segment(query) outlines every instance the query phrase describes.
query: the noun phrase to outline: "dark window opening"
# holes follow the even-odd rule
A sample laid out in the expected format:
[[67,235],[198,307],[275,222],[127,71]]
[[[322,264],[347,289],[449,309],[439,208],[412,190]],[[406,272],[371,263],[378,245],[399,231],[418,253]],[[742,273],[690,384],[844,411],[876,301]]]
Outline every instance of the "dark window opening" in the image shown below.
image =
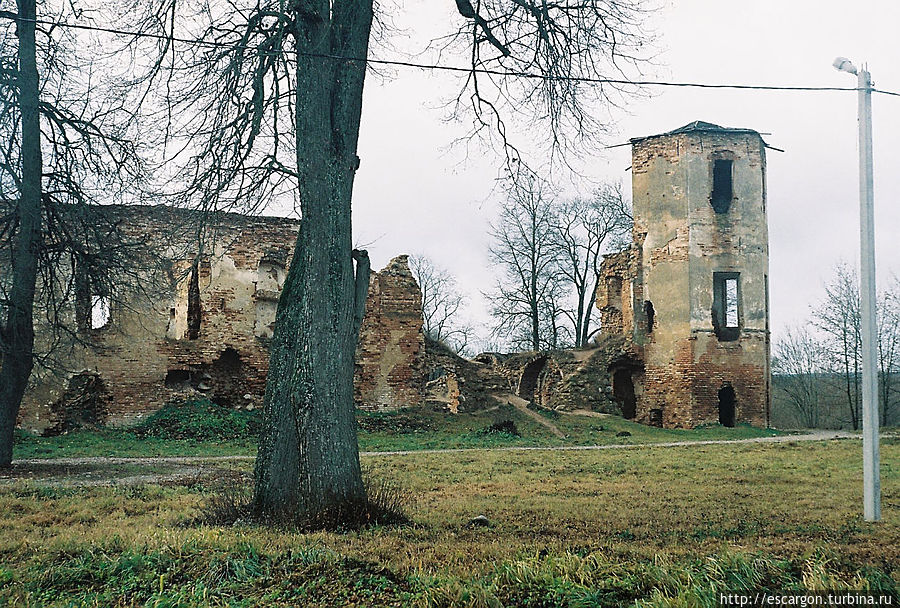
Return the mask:
[[660,408],[654,408],[649,410],[648,422],[650,426],[661,427],[663,426],[663,410]]
[[171,389],[186,388],[189,386],[191,378],[191,374],[190,370],[180,369],[169,369],[167,372],[164,382],[165,387]]
[[729,427],[734,427],[736,419],[736,395],[734,389],[731,385],[726,385],[718,391],[718,400],[719,422],[722,426]]
[[644,312],[646,320],[646,333],[650,334],[653,330],[654,325],[655,311],[653,305],[651,301],[648,300],[644,302]]
[[619,369],[614,372],[612,380],[613,388],[613,395],[615,399],[619,404],[623,417],[627,419],[634,419],[636,415],[636,396],[631,371],[627,369]]
[[201,303],[199,285],[199,259],[195,259],[191,269],[191,273],[189,281],[188,290],[187,325],[187,338],[191,340],[199,339],[202,318]]
[[76,324],[78,331],[86,332],[92,329],[91,308],[91,292],[89,279],[82,269],[76,268],[74,279],[75,310]]
[[739,273],[727,272],[715,272],[713,283],[713,297],[712,320],[714,331],[720,341],[733,341],[738,339],[740,332],[740,296]]
[[105,328],[109,323],[111,317],[110,298],[106,296],[93,292],[91,279],[83,269],[76,268],[74,278],[75,316],[77,331],[84,332]]
[[733,181],[732,177],[733,165],[733,160],[715,159],[713,166],[713,187],[711,195],[711,203],[716,213],[727,213],[733,198]]

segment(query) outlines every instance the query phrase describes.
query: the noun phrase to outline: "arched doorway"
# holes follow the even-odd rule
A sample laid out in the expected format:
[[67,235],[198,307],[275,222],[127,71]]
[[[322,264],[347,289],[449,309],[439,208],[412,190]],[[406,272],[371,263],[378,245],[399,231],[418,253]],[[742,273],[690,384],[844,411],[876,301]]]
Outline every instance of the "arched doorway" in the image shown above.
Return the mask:
[[726,427],[734,427],[736,416],[736,395],[734,389],[731,385],[725,385],[718,392],[718,398],[719,420],[720,424]]
[[631,371],[625,368],[614,370],[612,380],[613,396],[620,406],[622,412],[622,416],[627,419],[633,419],[636,415],[636,396]]
[[522,372],[519,383],[518,396],[531,402],[535,402],[535,389],[537,388],[540,376],[547,362],[547,357],[540,357],[526,365]]

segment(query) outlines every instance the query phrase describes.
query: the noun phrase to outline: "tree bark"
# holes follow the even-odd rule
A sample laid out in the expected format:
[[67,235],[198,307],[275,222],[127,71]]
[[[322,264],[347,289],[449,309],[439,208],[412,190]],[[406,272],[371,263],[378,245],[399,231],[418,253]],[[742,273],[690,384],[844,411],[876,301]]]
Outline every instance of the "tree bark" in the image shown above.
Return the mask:
[[35,0],[18,0],[18,24],[19,95],[21,115],[21,129],[22,181],[17,209],[19,228],[12,254],[12,284],[9,295],[7,318],[4,330],[3,342],[5,346],[0,367],[0,468],[11,464],[14,431],[23,396],[33,367],[34,334],[33,311],[38,257],[42,242],[41,224],[42,220],[41,195],[42,162],[40,145],[39,90],[35,41],[36,11]]
[[360,160],[356,157],[365,70],[364,62],[334,59],[333,56],[366,57],[372,20],[372,0],[335,0],[331,8],[327,0],[300,0],[296,13],[298,49],[296,123],[302,226],[279,305],[272,343],[265,401],[265,418],[256,464],[255,508],[260,515],[310,520],[366,502],[360,469],[353,392],[354,354],[358,336],[354,329],[355,289],[351,240],[351,199],[354,176]]

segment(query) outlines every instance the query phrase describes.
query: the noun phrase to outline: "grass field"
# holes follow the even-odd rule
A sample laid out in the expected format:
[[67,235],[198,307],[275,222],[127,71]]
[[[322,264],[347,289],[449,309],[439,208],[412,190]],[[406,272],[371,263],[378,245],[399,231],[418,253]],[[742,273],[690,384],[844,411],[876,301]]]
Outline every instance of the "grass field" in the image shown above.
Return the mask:
[[[208,484],[90,488],[53,488],[22,482],[0,488],[0,606],[625,606],[715,606],[716,591],[728,589],[874,589],[897,596],[900,562],[900,441],[889,439],[882,444],[884,521],[876,525],[861,521],[861,444],[854,440],[679,447],[597,451],[478,451],[455,453],[364,456],[363,463],[372,477],[399,480],[414,498],[409,507],[413,525],[373,528],[357,532],[304,534],[245,525],[214,527],[192,525],[200,507],[216,490]],[[490,519],[490,527],[471,528],[466,523],[480,513]],[[234,473],[247,473],[250,462]]]
[[[448,448],[475,448],[524,446],[607,445],[714,439],[737,439],[777,435],[777,431],[743,426],[728,428],[717,426],[690,430],[662,429],[636,424],[615,416],[601,418],[539,410],[539,415],[558,428],[563,437],[558,437],[545,426],[511,406],[502,406],[492,411],[452,415],[423,408],[391,413],[360,413],[359,418],[359,446],[361,451],[382,451]],[[256,455],[256,440],[252,433],[238,432],[228,439],[219,438],[228,435],[220,428],[197,428],[190,439],[180,439],[167,436],[139,436],[129,429],[82,430],[55,437],[44,438],[20,432],[14,451],[15,459],[84,456],[130,457],[153,456],[203,456]],[[521,436],[483,432],[492,423],[510,419],[516,426]],[[617,436],[626,431],[629,436]]]

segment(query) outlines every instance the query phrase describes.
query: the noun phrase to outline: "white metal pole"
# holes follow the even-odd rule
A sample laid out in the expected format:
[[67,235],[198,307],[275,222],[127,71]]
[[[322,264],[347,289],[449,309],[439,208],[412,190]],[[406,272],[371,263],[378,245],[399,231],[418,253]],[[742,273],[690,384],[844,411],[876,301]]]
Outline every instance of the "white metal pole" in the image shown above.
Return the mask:
[[864,517],[866,521],[881,521],[881,498],[879,464],[879,430],[877,344],[874,229],[873,161],[872,144],[871,96],[872,86],[870,75],[864,65],[858,74],[858,90],[860,210],[861,265],[860,297],[862,365],[862,396]]

